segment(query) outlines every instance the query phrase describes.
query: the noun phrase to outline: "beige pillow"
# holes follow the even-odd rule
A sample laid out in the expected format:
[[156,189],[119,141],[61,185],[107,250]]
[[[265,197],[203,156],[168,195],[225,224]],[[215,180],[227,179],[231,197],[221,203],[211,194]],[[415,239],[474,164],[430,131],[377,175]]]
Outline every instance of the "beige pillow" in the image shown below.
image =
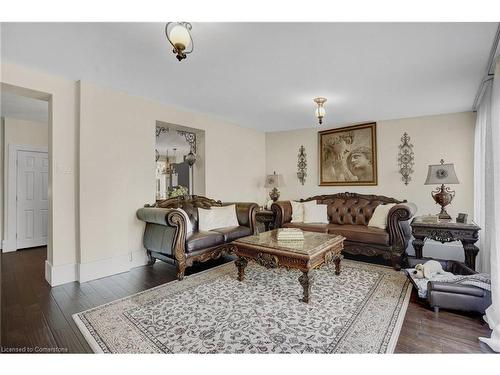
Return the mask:
[[324,223],[329,224],[327,210],[327,205],[321,204],[315,204],[313,205],[309,204],[304,205],[304,223]]
[[292,223],[303,222],[304,218],[304,212],[303,203],[296,202],[294,201],[290,201],[292,208],[292,217],[291,221]]
[[376,227],[382,229],[386,229],[387,227],[387,222],[389,211],[397,204],[393,203],[391,204],[384,204],[378,205],[375,209],[373,214],[369,221],[368,226],[372,227]]
[[211,207],[210,209],[206,209],[198,208],[199,230],[202,231],[208,231],[214,229],[239,226],[239,224],[236,213],[236,207],[234,204],[229,206],[217,207]]
[[314,200],[307,202],[301,203],[294,201],[290,201],[292,208],[292,218],[291,222],[294,223],[304,222],[304,208],[307,206],[316,206],[317,202]]
[[188,215],[186,211],[181,208],[177,208],[177,212],[178,210],[184,217],[186,221],[186,233],[188,234],[192,232],[193,231],[193,227]]

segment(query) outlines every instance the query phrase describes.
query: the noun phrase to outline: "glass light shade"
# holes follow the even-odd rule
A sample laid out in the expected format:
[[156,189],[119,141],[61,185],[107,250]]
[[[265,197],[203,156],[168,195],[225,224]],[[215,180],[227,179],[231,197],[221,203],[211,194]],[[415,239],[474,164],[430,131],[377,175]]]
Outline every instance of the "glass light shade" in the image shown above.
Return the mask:
[[178,24],[171,28],[171,29],[169,33],[169,38],[172,43],[178,48],[182,50],[187,49],[189,46],[191,42],[191,38],[189,32],[186,28],[185,26]]
[[318,107],[315,112],[316,113],[316,117],[324,117],[326,113],[325,109],[323,108],[325,107]]

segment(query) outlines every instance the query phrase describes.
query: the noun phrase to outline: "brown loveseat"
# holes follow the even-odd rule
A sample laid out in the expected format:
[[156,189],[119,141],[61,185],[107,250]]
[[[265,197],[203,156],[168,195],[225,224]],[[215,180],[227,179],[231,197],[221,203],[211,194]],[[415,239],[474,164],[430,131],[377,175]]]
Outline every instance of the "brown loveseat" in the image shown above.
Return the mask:
[[[316,200],[318,204],[327,204],[329,224],[323,224],[291,223],[292,215],[292,209],[290,201],[279,201],[272,204],[271,208],[275,215],[275,228],[288,227],[302,228],[303,230],[343,235],[346,239],[344,243],[344,252],[356,255],[374,256],[381,255],[384,259],[389,260],[394,268],[399,270],[407,257],[406,250],[411,233],[409,222],[416,210],[415,205],[384,196],[372,195],[366,195],[345,192],[336,194],[316,196],[299,200],[303,202]],[[386,230],[367,226],[370,219],[375,209],[379,204],[397,203],[390,211]]]
[[[254,203],[224,203],[200,196],[193,195],[191,196],[183,196],[160,201],[151,206],[147,205],[137,211],[137,217],[146,223],[143,240],[149,260],[149,265],[155,264],[156,259],[175,264],[177,268],[177,277],[180,281],[184,276],[185,269],[197,261],[203,262],[230,253],[232,249],[230,243],[235,240],[255,233],[255,216],[258,205]],[[208,209],[214,206],[225,206],[235,204],[239,226],[202,231],[198,231],[198,208]],[[188,215],[193,227],[192,233],[187,233],[185,216],[177,208],[182,208]]]

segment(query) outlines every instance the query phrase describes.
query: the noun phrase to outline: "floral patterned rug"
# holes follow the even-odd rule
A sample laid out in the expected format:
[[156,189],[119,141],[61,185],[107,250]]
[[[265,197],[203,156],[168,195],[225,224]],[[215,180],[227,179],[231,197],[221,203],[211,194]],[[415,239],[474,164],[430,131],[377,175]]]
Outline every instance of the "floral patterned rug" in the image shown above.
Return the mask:
[[311,301],[308,305],[299,301],[303,290],[298,281],[300,271],[281,269],[266,269],[252,262],[247,266],[243,283],[236,280],[236,268],[233,262],[187,277],[181,282],[176,281],[73,315],[74,320],[95,352],[114,353],[393,353],[409,301],[411,285],[404,274],[387,267],[352,261],[343,260],[341,274],[336,277],[332,268],[325,266],[312,272],[313,278]]

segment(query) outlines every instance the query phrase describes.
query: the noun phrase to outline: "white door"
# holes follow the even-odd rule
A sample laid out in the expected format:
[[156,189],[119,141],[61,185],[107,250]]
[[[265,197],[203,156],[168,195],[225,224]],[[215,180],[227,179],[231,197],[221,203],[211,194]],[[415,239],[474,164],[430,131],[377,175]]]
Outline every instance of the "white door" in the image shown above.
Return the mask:
[[17,249],[32,247],[47,245],[48,227],[48,154],[44,152],[18,151],[17,156]]

